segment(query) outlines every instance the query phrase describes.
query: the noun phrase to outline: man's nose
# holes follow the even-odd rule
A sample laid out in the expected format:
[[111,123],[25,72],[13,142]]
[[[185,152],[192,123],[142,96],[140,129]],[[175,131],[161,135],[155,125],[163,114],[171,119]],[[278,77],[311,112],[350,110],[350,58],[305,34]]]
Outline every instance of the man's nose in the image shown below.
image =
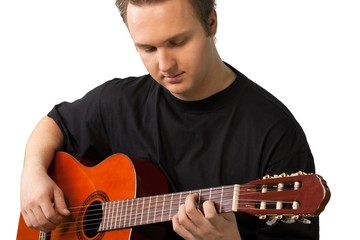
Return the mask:
[[172,69],[175,64],[175,60],[172,53],[170,49],[166,49],[158,49],[158,66],[160,71],[163,72],[168,72]]

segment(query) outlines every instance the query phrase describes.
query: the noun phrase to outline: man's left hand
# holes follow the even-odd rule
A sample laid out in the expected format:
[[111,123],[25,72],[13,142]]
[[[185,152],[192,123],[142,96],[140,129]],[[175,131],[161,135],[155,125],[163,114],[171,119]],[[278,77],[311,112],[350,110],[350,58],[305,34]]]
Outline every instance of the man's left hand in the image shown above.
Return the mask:
[[172,219],[173,228],[175,232],[185,239],[190,240],[199,240],[204,239],[209,240],[213,239],[220,240],[218,239],[241,240],[240,234],[237,226],[235,214],[233,213],[223,213],[221,214],[217,213],[214,202],[210,201],[205,201],[203,204],[203,213],[196,205],[198,194],[191,194],[186,197],[185,204],[180,205],[178,213]]

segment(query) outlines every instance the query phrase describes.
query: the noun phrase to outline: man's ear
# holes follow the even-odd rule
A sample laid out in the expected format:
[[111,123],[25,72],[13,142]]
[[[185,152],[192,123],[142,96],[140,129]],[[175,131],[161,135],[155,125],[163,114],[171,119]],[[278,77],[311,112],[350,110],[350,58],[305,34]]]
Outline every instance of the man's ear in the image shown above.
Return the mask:
[[209,33],[211,37],[215,37],[215,36],[217,32],[217,14],[215,9],[213,9],[210,14],[209,17],[209,22],[208,20],[210,32]]

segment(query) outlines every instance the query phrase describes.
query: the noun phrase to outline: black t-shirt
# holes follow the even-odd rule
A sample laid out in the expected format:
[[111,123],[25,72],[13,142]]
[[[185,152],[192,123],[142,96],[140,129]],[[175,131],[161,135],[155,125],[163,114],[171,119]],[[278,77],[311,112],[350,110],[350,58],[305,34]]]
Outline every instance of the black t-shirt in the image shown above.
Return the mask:
[[[65,151],[99,161],[112,154],[120,152],[135,158],[147,160],[158,164],[166,175],[173,191],[183,191],[235,184],[242,184],[269,174],[291,173],[299,171],[310,172],[315,171],[313,158],[304,133],[300,126],[287,108],[272,95],[232,67],[237,76],[236,80],[226,89],[203,100],[195,101],[183,101],[176,98],[164,88],[155,82],[150,75],[111,80],[92,90],[82,98],[72,103],[64,102],[55,106],[49,114],[58,124],[65,137]],[[279,222],[270,227],[252,215],[237,214],[239,228],[243,239],[318,239],[318,218],[313,218],[310,225],[297,224],[286,225]]]

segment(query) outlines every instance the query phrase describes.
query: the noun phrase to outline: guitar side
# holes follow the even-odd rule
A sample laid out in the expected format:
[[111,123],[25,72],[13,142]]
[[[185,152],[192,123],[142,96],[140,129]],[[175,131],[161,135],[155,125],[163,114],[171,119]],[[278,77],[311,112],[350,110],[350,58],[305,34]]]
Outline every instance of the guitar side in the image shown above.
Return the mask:
[[18,240],[47,239],[59,240],[76,239],[90,239],[94,240],[107,239],[146,239],[146,235],[150,232],[143,227],[98,233],[93,227],[86,227],[85,223],[91,215],[86,213],[94,210],[101,211],[101,209],[96,209],[99,203],[127,199],[149,195],[167,193],[167,188],[166,179],[155,165],[145,161],[130,159],[125,155],[121,154],[114,154],[95,166],[84,165],[77,160],[72,156],[63,152],[57,152],[48,171],[53,180],[57,183],[64,193],[67,204],[69,209],[73,209],[71,216],[65,219],[66,220],[53,231],[39,239],[40,231],[29,229],[24,222],[22,216],[20,216],[17,238]]

